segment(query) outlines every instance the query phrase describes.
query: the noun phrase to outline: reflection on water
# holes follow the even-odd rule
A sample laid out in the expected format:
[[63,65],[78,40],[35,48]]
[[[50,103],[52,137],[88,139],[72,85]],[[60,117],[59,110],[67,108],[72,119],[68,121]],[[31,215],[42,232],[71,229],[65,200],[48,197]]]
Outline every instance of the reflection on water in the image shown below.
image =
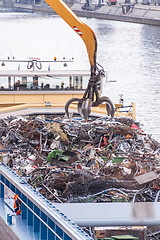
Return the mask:
[[[137,119],[144,124],[144,126],[148,133],[153,134],[156,139],[160,140],[160,101],[159,103],[160,95],[160,83],[159,79],[160,75],[160,45],[160,27],[126,23],[101,20],[97,20],[95,30],[96,28],[96,34],[99,41],[98,57],[102,64],[108,72],[108,78],[111,80],[115,80],[118,82],[107,84],[102,94],[108,96],[115,101],[117,100],[120,93],[124,95],[125,103],[136,102],[137,110]],[[102,34],[102,27],[104,30],[105,34]]]
[[[116,83],[109,83],[105,84],[102,94],[107,96],[115,101],[119,101],[119,95],[123,93],[125,105],[131,102],[136,102],[137,114],[137,120],[143,123],[147,132],[153,135],[156,139],[160,141],[160,105],[159,101],[160,97],[160,60],[160,27],[104,20],[100,19],[92,19],[82,18],[82,21],[89,25],[93,30],[97,36],[98,46],[97,61],[106,69],[109,80],[116,80]],[[3,59],[10,55],[17,58],[38,57],[42,59],[53,59],[54,56],[63,57],[75,57],[75,62],[73,67],[71,64],[70,68],[79,69],[90,69],[87,53],[83,42],[65,22],[57,16],[34,14],[16,14],[0,13],[0,30],[1,34],[0,43],[0,55]]]

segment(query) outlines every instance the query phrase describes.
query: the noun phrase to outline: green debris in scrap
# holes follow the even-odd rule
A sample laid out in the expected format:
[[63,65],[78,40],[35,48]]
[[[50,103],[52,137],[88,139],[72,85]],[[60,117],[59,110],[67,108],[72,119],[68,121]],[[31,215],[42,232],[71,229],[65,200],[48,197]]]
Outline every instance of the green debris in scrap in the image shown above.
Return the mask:
[[[64,151],[62,150],[53,150],[53,151],[49,153],[47,159],[47,163],[51,161],[51,159],[58,159],[60,156],[62,159],[62,155]],[[65,156],[64,155],[64,157],[65,157]]]

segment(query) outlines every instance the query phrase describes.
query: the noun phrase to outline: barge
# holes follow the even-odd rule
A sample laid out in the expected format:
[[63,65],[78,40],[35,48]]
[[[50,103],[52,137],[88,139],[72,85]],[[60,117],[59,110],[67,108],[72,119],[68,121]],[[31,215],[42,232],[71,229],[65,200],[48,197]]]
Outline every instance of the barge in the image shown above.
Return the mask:
[[[46,131],[40,129],[41,125],[45,126],[43,119],[37,121],[38,124],[36,132],[32,129],[34,125],[34,118],[27,125],[28,129],[21,127],[19,122],[13,118],[13,116],[31,115],[31,111],[33,111],[33,115],[38,114],[59,113],[63,109],[64,115],[64,106],[67,117],[74,114],[74,109],[78,107],[79,112],[83,119],[76,119],[77,123],[83,125],[91,112],[91,107],[94,106],[93,114],[98,116],[102,115],[105,119],[101,119],[102,126],[99,128],[99,122],[89,130],[84,128],[84,141],[86,141],[86,131],[91,140],[98,137],[100,141],[97,148],[107,146],[107,159],[101,159],[101,168],[98,169],[97,174],[100,172],[108,177],[103,171],[109,160],[111,165],[114,163],[118,164],[116,157],[111,159],[115,149],[120,151],[121,155],[121,149],[126,147],[121,145],[121,140],[125,139],[126,143],[134,142],[138,134],[136,134],[132,128],[132,120],[130,128],[120,123],[111,123],[114,115],[135,118],[135,104],[124,107],[122,97],[119,104],[114,106],[111,100],[107,97],[101,97],[98,90],[101,86],[101,78],[104,74],[104,70],[96,61],[97,42],[93,31],[79,20],[61,1],[53,1],[47,0],[48,4],[54,9],[85,42],[91,67],[90,78],[87,87],[83,87],[83,73],[64,72],[63,77],[69,77],[67,89],[64,89],[64,81],[62,81],[60,86],[55,89],[50,89],[50,85],[38,84],[40,77],[62,77],[62,71],[56,72],[49,69],[45,73],[40,69],[35,72],[34,65],[40,66],[38,60],[33,60],[28,63],[29,68],[33,66],[32,70],[26,72],[19,69],[15,71],[0,72],[0,76],[8,78],[8,89],[2,86],[0,91],[1,107],[1,112],[0,117],[6,119],[1,122],[3,126],[2,135],[4,142],[9,142],[14,144],[13,148],[15,150],[16,144],[20,147],[13,152],[17,155],[20,151],[25,158],[28,157],[27,161],[34,161],[34,156],[29,154],[37,152],[38,160],[43,160],[39,154],[47,144],[48,139],[46,135]],[[42,193],[38,191],[21,176],[11,169],[12,161],[6,165],[2,159],[0,166],[0,203],[1,209],[0,214],[1,228],[4,240],[12,239],[73,240],[89,240],[98,238],[102,236],[95,236],[92,228],[100,226],[142,226],[159,225],[160,221],[159,213],[159,192],[156,191],[155,202],[134,202],[138,193],[132,194],[133,202],[128,203],[124,202],[115,202],[85,203],[61,203],[50,202]],[[55,169],[54,173],[59,175],[62,180],[65,174],[69,174],[70,169],[75,171],[77,175],[81,169],[88,167],[85,162],[84,166],[79,164],[69,167],[63,172],[62,168],[66,169],[66,166],[58,165],[58,169],[51,165],[51,160],[53,155],[57,157],[54,146],[53,152],[47,158],[47,163],[49,162],[51,166],[47,167],[47,171]],[[77,135],[72,124],[69,122],[66,127],[67,131],[72,143],[75,136],[81,143],[81,138]],[[56,134],[51,133],[51,138],[54,137],[57,142],[60,137],[62,130],[57,123],[53,126]],[[138,181],[146,182],[158,179],[158,175],[152,171],[148,175]],[[112,188],[98,193],[109,199],[105,192],[111,191],[114,196],[114,189]],[[39,141],[36,136],[31,143],[25,136],[34,136],[34,134],[39,134]],[[155,144],[149,139],[143,139],[140,144]],[[43,183],[46,190],[56,199],[56,195]],[[92,159],[97,149],[93,149],[89,162],[92,168]],[[62,157],[66,160],[66,156],[62,156],[63,150],[54,162],[60,161]],[[34,80],[28,90],[28,75]],[[122,200],[127,194],[120,190],[120,195],[118,189],[118,194]],[[127,235],[120,238],[122,239],[136,239],[138,238]],[[63,192],[67,191],[70,183],[65,181],[65,189],[62,188]],[[66,135],[62,134],[64,138],[63,142],[64,150],[66,147]],[[109,184],[101,175],[100,183]],[[123,175],[128,174],[128,170],[125,164]],[[106,122],[106,109],[110,119],[107,124]],[[93,167],[99,167],[97,160],[93,162]],[[142,155],[140,153],[140,163],[145,162]],[[117,187],[117,180],[118,176],[114,176],[114,183]],[[22,167],[21,157],[19,164],[17,171]],[[19,200],[20,206],[17,213],[17,199]],[[120,148],[116,149],[118,139],[120,143]],[[91,129],[96,129],[97,131],[92,135]],[[36,179],[43,179],[41,173]],[[13,149],[3,149],[2,152],[9,151]],[[110,239],[120,239],[112,235]],[[80,173],[76,178],[81,179],[82,175]],[[123,162],[123,157],[121,156],[118,161]],[[35,167],[32,163],[32,175]],[[48,178],[49,184],[54,178]],[[103,130],[97,137],[98,130]],[[94,175],[90,170],[85,176],[89,174]],[[103,132],[104,126],[107,126],[107,130]],[[22,131],[24,133],[17,133],[17,129]],[[82,152],[82,146],[80,146],[79,153]],[[137,166],[135,174],[140,170]],[[91,181],[93,188],[96,183]],[[68,114],[68,108],[73,110]],[[40,161],[35,168],[40,167]],[[6,136],[4,132],[9,129]],[[87,126],[92,126],[90,121]],[[21,123],[27,122],[21,119]],[[29,135],[31,129],[34,131]],[[114,197],[110,199],[117,201]],[[138,135],[143,135],[141,131]],[[9,120],[8,126],[6,121]],[[25,151],[21,150],[26,147]],[[11,114],[12,118],[8,118]],[[130,168],[129,172],[133,172]],[[81,133],[81,127],[79,133]]]

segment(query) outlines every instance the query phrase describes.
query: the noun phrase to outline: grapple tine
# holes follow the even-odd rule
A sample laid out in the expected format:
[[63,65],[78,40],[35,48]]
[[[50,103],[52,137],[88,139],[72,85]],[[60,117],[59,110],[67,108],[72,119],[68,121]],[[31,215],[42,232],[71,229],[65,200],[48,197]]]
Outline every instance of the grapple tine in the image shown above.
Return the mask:
[[73,98],[69,100],[68,100],[66,104],[65,105],[65,112],[68,118],[69,118],[69,113],[68,108],[69,110],[69,106],[72,102],[76,102],[76,101],[80,102],[82,100],[78,98]]
[[108,115],[110,115],[113,119],[115,111],[115,107],[112,101],[107,97],[102,97],[100,98],[95,102],[91,105],[93,106],[97,106],[104,102],[106,103],[106,107]]
[[78,103],[77,109],[79,114],[81,115],[82,113],[82,107],[83,99],[80,99],[80,101]]
[[87,119],[91,112],[92,100],[88,98],[87,100],[82,102],[81,112],[81,116],[85,119]]
[[115,109],[115,107],[112,101],[107,97],[102,97],[101,100],[102,98],[102,102],[106,102],[106,108],[108,112],[107,106],[109,105],[110,110],[110,114],[112,118],[114,117]]
[[110,104],[106,103],[106,109],[109,117],[110,115],[111,117],[111,108]]
[[95,71],[93,71],[93,74],[91,70],[91,77],[90,77],[88,85],[84,93],[82,98],[73,98],[68,101],[65,106],[65,111],[68,118],[69,118],[69,114],[68,109],[70,104],[75,101],[78,101],[78,108],[77,106],[78,112],[82,118],[87,119],[89,116],[91,112],[91,107],[97,106],[104,102],[106,103],[106,109],[109,116],[114,117],[115,109],[115,107],[112,101],[107,97],[99,97],[99,94],[97,86],[97,82],[99,82],[100,72],[97,75]]

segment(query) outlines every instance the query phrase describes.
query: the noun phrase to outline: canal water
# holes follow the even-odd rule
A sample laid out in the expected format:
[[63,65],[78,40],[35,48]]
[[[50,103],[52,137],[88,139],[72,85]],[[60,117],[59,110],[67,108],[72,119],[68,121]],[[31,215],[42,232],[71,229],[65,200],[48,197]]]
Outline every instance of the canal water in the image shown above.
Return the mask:
[[[147,25],[121,22],[89,18],[81,18],[81,20],[92,28],[96,35],[98,43],[97,62],[103,66],[106,72],[106,80],[103,87],[102,95],[110,97],[115,102],[119,102],[119,96],[123,93],[124,103],[126,106],[132,102],[136,102],[136,112],[137,120],[143,124],[143,128],[147,133],[152,135],[156,140],[160,141],[160,52],[160,27]],[[66,69],[72,69],[85,70],[90,69],[87,53],[85,45],[81,39],[62,19],[57,16],[40,14],[22,13],[0,13],[0,59],[3,59],[15,57],[15,59],[28,59],[31,57],[39,58],[42,60],[51,60],[55,57],[62,59],[63,57],[68,58],[74,57],[74,63],[69,63]],[[54,64],[53,68],[58,68]],[[63,63],[60,67],[64,68]]]

